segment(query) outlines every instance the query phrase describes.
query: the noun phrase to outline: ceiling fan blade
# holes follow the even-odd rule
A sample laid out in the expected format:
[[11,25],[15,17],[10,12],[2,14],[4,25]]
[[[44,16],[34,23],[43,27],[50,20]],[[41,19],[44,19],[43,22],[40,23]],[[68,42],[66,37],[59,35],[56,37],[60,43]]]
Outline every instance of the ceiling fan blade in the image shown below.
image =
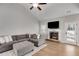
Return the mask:
[[40,5],[44,5],[48,3],[46,3],[37,3]]
[[33,5],[30,9],[31,11],[33,9]]
[[40,10],[43,10],[38,6],[37,8]]

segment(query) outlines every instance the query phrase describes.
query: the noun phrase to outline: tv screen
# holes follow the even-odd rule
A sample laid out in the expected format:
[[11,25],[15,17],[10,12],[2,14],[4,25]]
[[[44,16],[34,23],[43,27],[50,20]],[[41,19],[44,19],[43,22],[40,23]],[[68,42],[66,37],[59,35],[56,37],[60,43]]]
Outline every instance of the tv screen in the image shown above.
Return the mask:
[[52,29],[56,29],[59,28],[59,21],[55,21],[53,22],[48,22],[48,28]]

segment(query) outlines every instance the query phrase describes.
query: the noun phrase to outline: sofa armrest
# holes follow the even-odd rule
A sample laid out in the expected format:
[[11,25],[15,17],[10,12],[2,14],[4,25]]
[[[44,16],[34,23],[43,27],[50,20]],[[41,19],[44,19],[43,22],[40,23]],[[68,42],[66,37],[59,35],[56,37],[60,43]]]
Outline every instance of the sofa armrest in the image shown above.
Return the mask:
[[45,39],[38,39],[38,46],[39,46],[45,43]]

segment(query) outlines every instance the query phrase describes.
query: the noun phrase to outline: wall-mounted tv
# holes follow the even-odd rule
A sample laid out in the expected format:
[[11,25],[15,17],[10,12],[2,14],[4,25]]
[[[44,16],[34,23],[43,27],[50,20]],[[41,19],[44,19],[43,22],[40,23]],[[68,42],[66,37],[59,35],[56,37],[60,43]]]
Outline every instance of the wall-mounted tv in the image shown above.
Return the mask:
[[53,29],[58,29],[59,27],[59,21],[55,21],[53,22],[48,22],[48,28]]

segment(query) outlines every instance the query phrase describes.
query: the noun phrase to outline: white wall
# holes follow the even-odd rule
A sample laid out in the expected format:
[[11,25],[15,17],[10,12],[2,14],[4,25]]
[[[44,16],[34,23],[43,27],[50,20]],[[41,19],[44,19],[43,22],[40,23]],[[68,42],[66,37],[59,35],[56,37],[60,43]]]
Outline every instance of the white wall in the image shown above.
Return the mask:
[[44,22],[40,21],[40,26],[38,27],[40,27],[39,31],[40,29],[39,33],[40,31],[41,38],[46,39],[47,39],[48,34],[47,33],[47,26],[46,22]]
[[37,19],[35,18],[29,13],[27,9],[25,9],[25,7],[19,4],[0,4],[0,35],[9,35],[20,34],[24,33],[22,34],[27,33],[38,33],[39,31],[39,27]]

